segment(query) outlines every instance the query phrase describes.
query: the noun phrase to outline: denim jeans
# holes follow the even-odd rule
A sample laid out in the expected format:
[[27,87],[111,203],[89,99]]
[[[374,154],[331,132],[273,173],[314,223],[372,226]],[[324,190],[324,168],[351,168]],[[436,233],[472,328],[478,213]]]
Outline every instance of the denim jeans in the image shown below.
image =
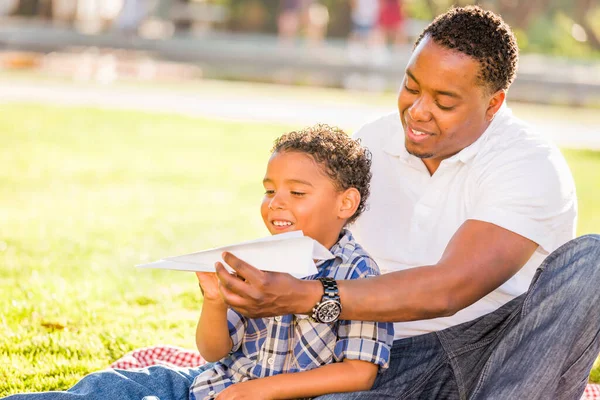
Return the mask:
[[77,384],[67,391],[19,394],[7,397],[3,400],[111,400],[188,400],[188,391],[193,382],[195,377],[211,366],[211,364],[207,364],[200,367],[187,369],[183,368],[170,368],[163,366],[154,366],[142,369],[128,370],[108,369],[90,374],[81,379]]
[[[528,291],[495,311],[472,321],[437,332],[396,341],[393,346],[389,371],[379,374],[371,391],[332,394],[319,397],[318,400],[399,399],[454,399],[485,400],[528,399],[578,400],[583,393],[592,365],[600,350],[600,235],[587,235],[569,242],[551,254],[540,267]],[[6,400],[93,400],[118,399],[141,400],[146,396],[155,396],[162,400],[186,400],[193,378],[210,366],[190,370],[174,370],[162,367],[155,367],[134,371],[108,370],[88,375],[67,392],[38,393],[9,396]]]

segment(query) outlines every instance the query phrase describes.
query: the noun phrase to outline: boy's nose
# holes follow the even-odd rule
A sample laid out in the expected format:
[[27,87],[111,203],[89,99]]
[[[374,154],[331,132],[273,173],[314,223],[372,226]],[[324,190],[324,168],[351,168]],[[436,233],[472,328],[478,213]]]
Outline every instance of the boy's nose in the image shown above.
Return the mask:
[[273,197],[269,203],[269,209],[273,210],[282,209],[283,209],[283,203],[279,198],[279,196],[275,195],[277,196]]

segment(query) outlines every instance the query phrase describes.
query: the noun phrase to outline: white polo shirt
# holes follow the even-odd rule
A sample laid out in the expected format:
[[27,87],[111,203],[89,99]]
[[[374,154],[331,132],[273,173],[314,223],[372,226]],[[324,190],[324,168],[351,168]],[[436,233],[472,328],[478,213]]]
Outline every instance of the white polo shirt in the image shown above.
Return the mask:
[[537,250],[519,272],[496,290],[472,305],[449,317],[395,324],[396,339],[439,330],[471,320],[495,310],[510,300],[526,291],[537,268],[548,254],[575,236],[577,209],[575,188],[571,173],[559,150],[514,116],[507,106],[503,105],[488,128],[478,140],[455,155],[443,161],[432,177],[421,160],[409,154],[405,147],[403,129],[397,112],[366,125],[355,134],[372,153],[372,169],[373,175],[368,209],[351,228],[358,241],[377,262],[384,273],[437,263],[453,235],[466,220],[470,219],[488,222],[522,235],[539,244]]

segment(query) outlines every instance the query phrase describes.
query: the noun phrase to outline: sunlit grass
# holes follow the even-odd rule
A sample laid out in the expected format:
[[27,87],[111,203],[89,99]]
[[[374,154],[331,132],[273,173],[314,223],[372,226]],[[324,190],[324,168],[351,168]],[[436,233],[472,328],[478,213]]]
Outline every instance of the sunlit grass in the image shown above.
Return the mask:
[[[275,125],[222,122],[171,115],[31,105],[2,105],[0,116],[0,287],[0,395],[23,391],[66,389],[85,374],[103,368],[128,351],[138,347],[165,343],[194,348],[194,331],[201,300],[194,275],[180,272],[136,269],[134,265],[159,258],[265,235],[258,209],[262,193],[261,181],[272,140],[291,127]],[[579,233],[600,232],[600,152],[570,151],[565,152],[577,180],[580,202]],[[600,381],[598,365],[593,378]]]

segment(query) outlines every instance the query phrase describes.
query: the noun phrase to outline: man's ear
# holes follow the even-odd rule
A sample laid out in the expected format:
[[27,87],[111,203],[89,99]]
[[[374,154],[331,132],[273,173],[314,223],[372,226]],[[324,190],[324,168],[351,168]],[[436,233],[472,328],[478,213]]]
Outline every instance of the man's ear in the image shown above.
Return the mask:
[[486,111],[486,120],[490,122],[492,121],[495,115],[498,111],[502,105],[506,97],[506,90],[502,89],[494,93],[489,100],[488,107]]
[[352,217],[356,212],[360,204],[361,196],[359,191],[355,188],[349,188],[340,194],[340,203],[338,213],[338,218],[343,219],[348,219]]

